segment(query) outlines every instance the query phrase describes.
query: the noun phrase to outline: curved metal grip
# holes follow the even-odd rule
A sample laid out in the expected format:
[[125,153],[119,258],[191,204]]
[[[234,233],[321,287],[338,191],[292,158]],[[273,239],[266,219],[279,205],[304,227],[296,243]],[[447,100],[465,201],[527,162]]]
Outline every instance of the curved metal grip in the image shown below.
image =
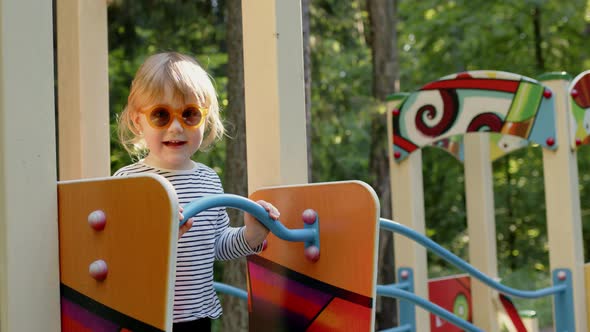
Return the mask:
[[248,294],[245,290],[223,283],[219,282],[215,282],[213,283],[215,291],[222,293],[237,297],[242,300],[247,300],[248,298]]
[[308,227],[301,229],[288,229],[278,220],[271,219],[267,211],[261,206],[255,202],[247,198],[241,196],[230,194],[219,194],[206,196],[195,200],[185,205],[183,213],[185,217],[180,223],[180,227],[190,218],[205,210],[216,207],[227,207],[239,209],[252,215],[275,235],[281,239],[289,241],[304,242],[308,245],[314,245],[319,247],[319,233],[316,222],[316,227]]
[[456,267],[468,273],[477,279],[502,293],[521,298],[527,298],[532,299],[566,291],[567,285],[561,284],[532,291],[522,290],[515,289],[502,284],[486,275],[427,237],[412,229],[391,220],[380,218],[380,228],[388,230],[400,234],[413,240],[422,245]]
[[428,301],[408,291],[400,289],[396,287],[392,287],[377,285],[377,294],[388,297],[402,299],[413,303],[419,306],[453,324],[467,331],[474,332],[483,332],[483,331],[471,323],[458,317],[445,309],[434,303]]

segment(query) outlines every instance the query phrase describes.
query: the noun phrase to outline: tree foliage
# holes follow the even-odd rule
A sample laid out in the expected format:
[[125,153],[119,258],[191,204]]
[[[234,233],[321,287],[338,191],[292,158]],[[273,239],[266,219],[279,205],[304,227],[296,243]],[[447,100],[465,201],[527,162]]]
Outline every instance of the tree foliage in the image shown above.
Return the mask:
[[[420,1],[398,1],[398,47],[401,91],[411,91],[443,76],[460,71],[485,69],[507,71],[535,78],[544,72],[565,71],[575,76],[590,67],[590,53],[586,44],[590,36],[590,0],[529,0],[517,1],[459,0],[424,0]],[[356,179],[372,183],[369,172],[371,116],[385,111],[383,104],[373,98],[371,53],[367,43],[368,15],[364,1],[315,0],[310,2],[310,44],[312,76],[311,97],[311,132],[313,163],[312,178],[314,182]],[[116,116],[124,106],[133,73],[146,55],[160,50],[176,50],[194,55],[215,78],[222,106],[227,104],[226,2],[222,0],[181,1],[161,0],[126,1],[113,0],[109,7],[109,51],[110,104],[113,127]],[[540,148],[529,148],[509,155],[494,163],[493,171],[500,276],[517,285],[526,275],[542,283],[548,279],[537,276],[549,274],[542,160]],[[423,155],[426,216],[428,236],[465,258],[469,242],[466,225],[463,165],[438,149],[426,149]],[[579,149],[580,190],[585,243],[590,240],[590,208],[587,203],[590,193],[590,168],[589,147]],[[224,175],[225,155],[223,142],[210,151],[197,157]],[[131,161],[113,137],[112,154],[113,170]],[[452,274],[453,270],[438,260],[432,258],[431,271],[432,276]],[[589,245],[584,256],[590,258]]]

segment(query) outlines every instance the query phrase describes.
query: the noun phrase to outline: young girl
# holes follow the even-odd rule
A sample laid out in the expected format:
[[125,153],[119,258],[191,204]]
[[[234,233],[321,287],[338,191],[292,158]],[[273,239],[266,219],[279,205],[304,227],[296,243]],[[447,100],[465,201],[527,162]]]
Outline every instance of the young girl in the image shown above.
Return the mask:
[[[132,83],[128,103],[119,120],[119,138],[129,153],[136,155],[143,151],[145,158],[120,169],[113,175],[118,176],[149,172],[161,175],[172,184],[177,194],[179,204],[183,205],[205,195],[224,193],[219,177],[211,168],[191,160],[192,155],[222,137],[224,130],[220,117],[217,96],[209,76],[192,57],[173,52],[156,54],[148,58],[139,69]],[[259,252],[269,231],[251,216],[246,215],[244,227],[238,228],[229,227],[229,220],[224,207],[204,211],[183,226],[179,231],[173,316],[173,331],[210,331],[211,320],[220,317],[222,309],[213,286],[213,259],[232,259]],[[258,201],[269,213],[271,218],[278,219],[280,212],[268,202]]]

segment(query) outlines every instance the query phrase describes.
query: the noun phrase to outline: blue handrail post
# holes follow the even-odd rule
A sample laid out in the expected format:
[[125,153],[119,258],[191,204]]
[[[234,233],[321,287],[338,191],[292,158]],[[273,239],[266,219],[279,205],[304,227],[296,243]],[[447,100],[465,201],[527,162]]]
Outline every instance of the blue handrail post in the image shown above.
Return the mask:
[[214,282],[214,287],[216,291],[222,293],[239,298],[239,299],[247,301],[248,297],[248,293],[244,290],[224,283],[218,282]]
[[575,316],[573,304],[573,291],[571,270],[567,269],[555,269],[552,277],[554,286],[560,285],[564,285],[566,288],[554,294],[555,326],[556,332],[575,332]]
[[309,224],[304,222],[304,229],[311,229],[314,235],[312,238],[305,241],[305,248],[307,248],[311,246],[316,246],[319,250],[320,246],[320,240],[319,233],[320,235],[319,224],[319,215],[314,211],[316,215],[315,220],[313,223]]
[[[415,304],[409,301],[402,300],[398,300],[399,312],[399,326],[406,326],[410,327],[410,332],[416,332],[415,309]],[[400,267],[398,271],[397,277],[398,283],[403,283],[405,287],[403,288],[407,291],[414,294],[414,283],[413,270],[409,268],[405,267]]]

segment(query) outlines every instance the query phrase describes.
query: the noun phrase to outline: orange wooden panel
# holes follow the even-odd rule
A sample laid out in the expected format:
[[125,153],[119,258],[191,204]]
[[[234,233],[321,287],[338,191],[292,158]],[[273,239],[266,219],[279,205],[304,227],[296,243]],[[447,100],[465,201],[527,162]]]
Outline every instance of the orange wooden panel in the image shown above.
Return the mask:
[[[110,308],[165,331],[171,321],[178,218],[174,192],[170,184],[155,175],[143,175],[131,177],[117,177],[84,181],[63,182],[58,184],[60,259],[61,283],[86,296]],[[108,277],[103,281],[96,281],[88,273],[89,264],[98,259],[104,260],[108,266]],[[95,210],[103,210],[107,220],[105,229],[101,231],[93,230],[88,223],[88,215]]]
[[320,260],[314,263],[304,257],[304,244],[282,240],[271,234],[268,237],[268,247],[260,256],[290,269],[331,285],[371,298],[375,296],[379,207],[378,200],[372,188],[360,181],[324,183],[305,185],[267,188],[255,192],[249,197],[254,200],[263,199],[273,203],[281,212],[280,221],[287,227],[293,229],[303,228],[302,212],[310,207],[318,213],[320,220]]

